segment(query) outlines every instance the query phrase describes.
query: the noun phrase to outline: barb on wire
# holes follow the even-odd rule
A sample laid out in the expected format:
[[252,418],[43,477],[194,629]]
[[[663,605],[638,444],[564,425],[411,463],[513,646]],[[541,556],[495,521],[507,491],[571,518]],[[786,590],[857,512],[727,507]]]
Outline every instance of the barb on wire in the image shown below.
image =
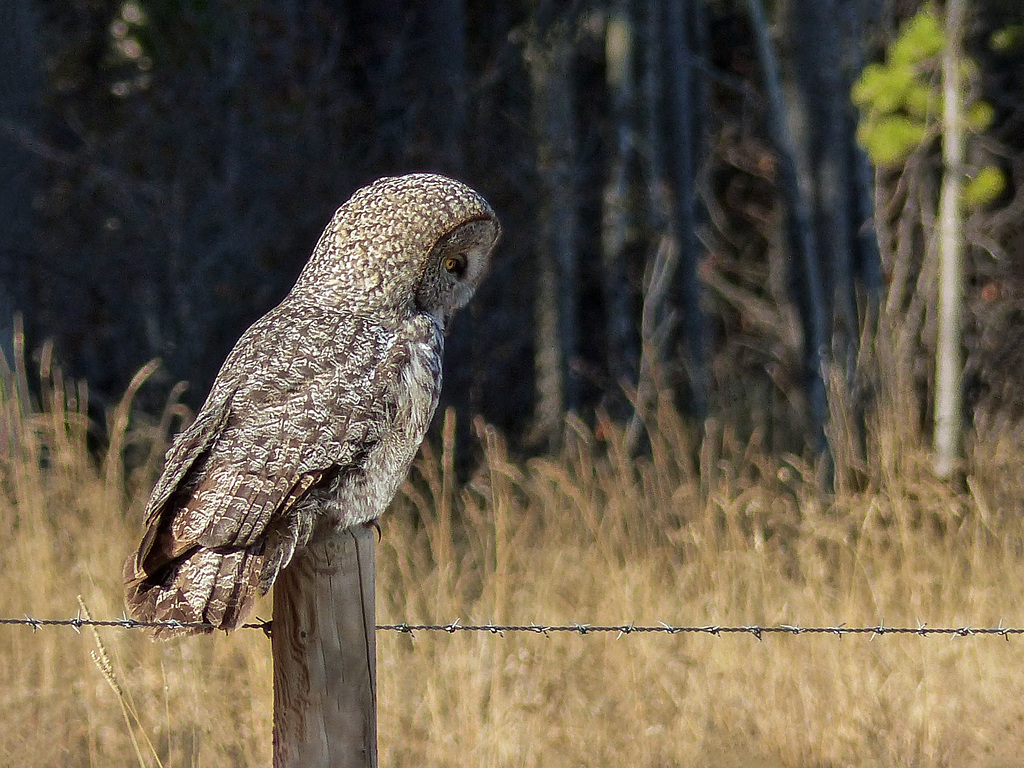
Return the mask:
[[[761,641],[764,635],[833,635],[840,639],[846,635],[868,635],[871,639],[888,635],[914,635],[924,638],[935,636],[963,637],[982,636],[999,636],[1008,641],[1010,635],[1024,635],[1024,627],[1004,627],[1001,619],[997,627],[931,627],[919,621],[916,627],[890,627],[880,621],[877,625],[854,627],[844,624],[805,627],[795,624],[761,625],[676,625],[660,622],[656,625],[639,625],[632,622],[614,625],[597,625],[585,623],[546,625],[537,623],[501,625],[490,622],[483,624],[462,624],[460,618],[446,624],[422,624],[398,623],[377,625],[376,630],[412,635],[417,632],[441,632],[449,634],[460,632],[483,632],[503,637],[508,633],[529,633],[547,636],[558,633],[586,636],[596,634],[615,634],[617,638],[625,635],[648,634],[700,634],[718,637],[727,634],[748,634]],[[109,627],[125,629],[161,628],[170,629],[215,629],[212,625],[200,622],[160,621],[140,621],[125,617],[109,620],[85,618],[80,615],[66,619],[41,619],[26,615],[22,618],[0,618],[0,625],[29,626],[34,632],[43,628],[66,626],[78,631],[83,627]],[[270,636],[273,621],[259,620],[242,625],[242,629],[258,629]]]
[[151,628],[186,629],[211,629],[212,625],[202,622],[158,621],[140,621],[126,617],[110,620],[99,620],[82,618],[81,615],[66,619],[41,619],[32,617],[26,614],[23,619],[11,618],[0,618],[0,625],[19,625],[32,627],[33,631],[45,627],[68,626],[78,631],[82,627],[118,627],[128,629]]

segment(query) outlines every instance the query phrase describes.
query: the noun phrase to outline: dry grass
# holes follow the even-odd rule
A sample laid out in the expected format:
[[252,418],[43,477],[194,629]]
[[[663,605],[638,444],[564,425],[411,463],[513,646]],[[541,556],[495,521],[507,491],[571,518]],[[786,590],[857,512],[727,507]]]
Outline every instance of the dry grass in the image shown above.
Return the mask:
[[[813,469],[796,458],[772,461],[757,444],[711,422],[700,439],[668,408],[652,419],[650,458],[629,459],[615,425],[601,424],[601,440],[582,425],[570,424],[562,456],[522,463],[509,460],[499,435],[479,426],[482,461],[474,481],[462,489],[452,480],[450,422],[440,445],[426,451],[385,524],[378,556],[378,617],[381,621],[729,623],[997,625],[1024,625],[1024,473],[1019,438],[1005,429],[974,442],[966,494],[934,481],[898,397],[882,398],[869,435],[871,463],[859,467],[836,433],[842,482],[833,498],[817,493]],[[1022,639],[787,636],[565,636],[383,633],[378,638],[381,765],[452,766],[1010,765],[1018,761],[1024,742],[1019,702],[1024,698]],[[99,642],[87,632],[0,626],[0,763],[24,765],[252,766],[269,764],[272,695],[269,641],[255,631],[155,644],[136,632],[100,629]],[[42,397],[31,400],[24,368],[0,375],[0,616],[72,617],[80,594],[96,618],[121,615],[120,563],[138,539],[140,509],[158,454],[151,451],[167,424],[128,423],[128,404],[111,417],[114,444],[101,463],[89,451],[83,391],[70,391],[43,356]]]

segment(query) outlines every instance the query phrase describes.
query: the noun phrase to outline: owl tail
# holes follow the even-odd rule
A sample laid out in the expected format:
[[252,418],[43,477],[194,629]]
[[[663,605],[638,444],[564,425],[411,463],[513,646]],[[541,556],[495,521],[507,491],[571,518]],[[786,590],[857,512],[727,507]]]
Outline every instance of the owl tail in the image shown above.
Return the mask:
[[159,627],[152,630],[157,638],[209,632],[213,629],[231,630],[237,628],[252,611],[259,588],[263,557],[252,548],[234,548],[212,549],[198,547],[151,573],[140,567],[136,555],[126,561],[123,572],[126,589],[126,599],[129,615],[137,621],[169,621],[210,624],[212,629]]

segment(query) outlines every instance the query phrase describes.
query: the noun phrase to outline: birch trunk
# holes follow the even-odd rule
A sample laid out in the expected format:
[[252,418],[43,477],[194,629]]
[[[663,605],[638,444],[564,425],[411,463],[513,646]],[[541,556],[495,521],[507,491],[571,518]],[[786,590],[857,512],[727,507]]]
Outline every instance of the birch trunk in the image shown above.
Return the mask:
[[961,204],[965,143],[964,122],[961,100],[963,96],[962,43],[966,0],[948,0],[946,7],[946,43],[942,60],[943,119],[943,153],[944,169],[939,206],[938,235],[939,278],[938,283],[938,332],[936,356],[934,430],[934,470],[939,477],[950,478],[958,466],[962,448],[962,384],[963,364],[962,341],[962,314],[964,267],[964,224]]

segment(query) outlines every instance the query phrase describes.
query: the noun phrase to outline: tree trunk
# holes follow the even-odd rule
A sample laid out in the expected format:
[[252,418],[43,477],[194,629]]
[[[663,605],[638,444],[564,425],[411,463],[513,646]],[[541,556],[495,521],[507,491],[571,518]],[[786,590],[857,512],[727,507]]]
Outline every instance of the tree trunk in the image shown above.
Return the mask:
[[849,92],[842,75],[842,48],[837,0],[790,0],[786,21],[792,57],[791,97],[786,103],[796,154],[798,178],[802,194],[812,207],[815,242],[822,266],[821,274],[825,287],[823,299],[827,327],[831,329],[827,354],[844,365],[847,377],[852,377],[858,334],[853,262],[853,239],[850,229],[852,205],[848,157],[848,122]]
[[647,226],[651,231],[653,245],[650,256],[653,261],[658,240],[667,232],[669,212],[666,192],[667,178],[662,121],[662,95],[665,90],[664,75],[663,0],[646,0],[643,31],[643,64],[644,70],[642,79],[643,123],[643,157],[649,202]]
[[437,0],[424,4],[428,32],[425,49],[428,62],[425,92],[429,93],[427,120],[432,123],[433,140],[440,149],[438,160],[439,170],[455,176],[461,176],[465,163],[464,149],[467,114],[466,72],[467,68],[465,0]]
[[532,116],[536,135],[540,201],[539,216],[537,315],[535,350],[537,393],[534,428],[550,441],[557,439],[563,412],[579,408],[579,384],[571,366],[578,349],[578,297],[577,254],[579,225],[576,184],[578,152],[571,77],[573,53],[573,30],[564,19],[555,19],[538,29],[536,36],[527,43],[526,60],[531,82]]
[[876,316],[883,286],[879,243],[875,225],[875,193],[874,172],[866,152],[856,141],[857,111],[847,96],[864,68],[863,36],[866,24],[865,15],[866,9],[864,0],[839,0],[839,25],[846,68],[843,83],[843,117],[848,172],[851,186],[850,193],[851,234],[853,239],[854,273],[862,288],[867,305],[864,321],[871,323]]
[[943,153],[944,169],[939,206],[938,235],[939,278],[938,283],[938,333],[936,355],[934,430],[934,468],[937,475],[944,478],[952,477],[958,465],[962,448],[962,383],[963,365],[961,317],[962,313],[965,246],[963,212],[961,207],[965,142],[964,120],[961,101],[964,93],[962,67],[963,55],[962,42],[966,0],[948,0],[946,7],[946,45],[942,55],[943,126]]
[[786,224],[796,292],[795,301],[800,311],[804,335],[805,384],[810,406],[813,433],[812,442],[818,450],[827,450],[824,429],[828,414],[823,365],[827,347],[827,312],[824,288],[815,242],[811,209],[800,188],[795,147],[785,119],[786,112],[777,60],[770,38],[767,21],[760,0],[746,0],[762,76],[766,103],[766,120],[769,134],[778,154],[779,172],[779,190],[786,208]]
[[669,309],[670,287],[674,282],[678,259],[677,250],[669,237],[670,206],[667,192],[668,184],[663,124],[665,82],[664,5],[662,0],[645,0],[642,31],[643,71],[641,82],[643,134],[641,158],[645,187],[648,237],[646,251],[645,275],[640,322],[640,352],[635,401],[636,410],[627,430],[626,441],[631,450],[637,446],[646,419],[655,406],[661,384],[661,365],[669,356],[669,341],[674,319]]
[[[467,164],[467,126],[468,114],[466,20],[465,0],[439,0],[421,4],[417,13],[424,15],[425,34],[416,47],[423,57],[424,64],[415,74],[426,98],[417,99],[413,107],[419,115],[415,122],[424,124],[427,132],[427,146],[434,148],[424,169],[435,170],[459,179],[464,178]],[[479,304],[473,301],[455,324],[445,342],[445,383],[441,413],[448,407],[455,408],[458,434],[456,445],[461,457],[472,445],[470,426],[479,407],[480,391],[478,371],[486,365],[486,347],[479,338]]]
[[38,160],[22,139],[26,135],[30,136],[40,128],[42,80],[35,42],[38,38],[37,20],[31,0],[8,0],[0,5],[0,21],[5,32],[0,38],[0,350],[9,361],[13,361],[14,315],[26,297],[25,283],[31,253],[34,249],[32,199],[37,181]]
[[375,164],[401,164],[409,145],[408,98],[402,87],[408,59],[407,24],[401,0],[359,0],[355,2],[336,1],[337,6],[347,10],[354,30],[353,39],[357,55],[363,62],[367,80],[363,87],[363,97],[373,113],[374,140],[370,144],[372,156],[365,159]]
[[708,361],[710,350],[709,322],[700,302],[702,291],[698,273],[699,257],[697,236],[695,136],[698,131],[693,100],[695,75],[689,32],[693,3],[673,0],[668,3],[665,25],[670,104],[668,123],[670,127],[671,147],[669,154],[674,192],[674,215],[678,248],[678,281],[681,324],[680,335],[683,342],[689,379],[689,409],[702,420],[706,415],[709,386]]
[[627,413],[625,392],[636,387],[638,355],[631,290],[627,270],[627,247],[631,229],[635,224],[630,202],[630,173],[635,155],[636,137],[634,114],[636,103],[634,66],[636,29],[629,2],[616,0],[606,27],[606,61],[607,83],[610,93],[612,121],[615,127],[609,173],[604,189],[602,215],[602,283],[606,324],[606,362],[611,383],[607,398],[609,411],[614,418],[624,417]]

